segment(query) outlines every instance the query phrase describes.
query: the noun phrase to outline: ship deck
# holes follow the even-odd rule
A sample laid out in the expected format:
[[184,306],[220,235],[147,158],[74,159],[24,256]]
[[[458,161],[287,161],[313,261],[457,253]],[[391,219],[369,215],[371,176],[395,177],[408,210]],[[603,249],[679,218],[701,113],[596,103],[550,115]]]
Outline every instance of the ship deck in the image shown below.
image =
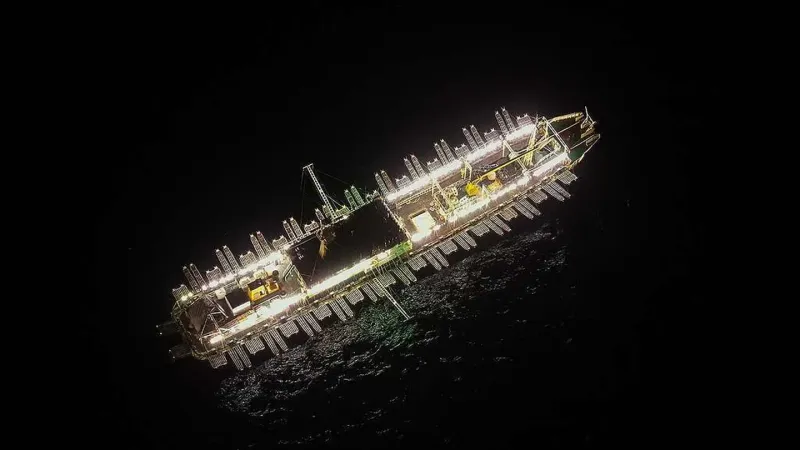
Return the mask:
[[[435,207],[432,188],[427,187],[393,204],[393,211],[403,223],[404,227],[411,232],[416,229],[410,218],[421,212],[427,210],[433,214]],[[506,149],[501,146],[494,151],[480,157],[471,163],[473,170],[471,178],[476,178],[489,170],[480,170],[488,165],[501,165],[509,160]],[[439,180],[439,185],[443,189],[455,187],[460,196],[464,194],[464,187],[469,180],[463,179],[459,169]],[[528,135],[510,143],[511,148],[516,151],[524,150],[528,143]],[[442,225],[446,225],[439,216],[435,218]]]

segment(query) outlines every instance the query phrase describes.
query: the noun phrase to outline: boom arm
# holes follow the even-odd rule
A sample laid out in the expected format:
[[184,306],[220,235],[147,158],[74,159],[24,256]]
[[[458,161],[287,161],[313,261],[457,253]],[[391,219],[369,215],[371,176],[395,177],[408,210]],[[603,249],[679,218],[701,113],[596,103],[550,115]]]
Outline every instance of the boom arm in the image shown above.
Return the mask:
[[303,169],[308,171],[309,175],[312,180],[317,191],[324,204],[330,212],[332,221],[337,218],[336,211],[331,204],[329,200],[327,195],[319,182],[313,170],[313,163],[306,165]]

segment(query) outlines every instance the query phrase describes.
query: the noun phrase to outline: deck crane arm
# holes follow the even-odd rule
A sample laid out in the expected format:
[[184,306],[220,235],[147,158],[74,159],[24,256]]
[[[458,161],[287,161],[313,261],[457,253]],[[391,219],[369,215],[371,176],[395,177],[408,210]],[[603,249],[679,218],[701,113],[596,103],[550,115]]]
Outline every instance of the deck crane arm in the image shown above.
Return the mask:
[[307,165],[302,168],[307,171],[318,193],[324,204],[330,212],[332,221],[336,221],[335,220],[337,216],[336,211],[331,204],[329,199],[322,186],[319,182],[314,172],[313,163]]

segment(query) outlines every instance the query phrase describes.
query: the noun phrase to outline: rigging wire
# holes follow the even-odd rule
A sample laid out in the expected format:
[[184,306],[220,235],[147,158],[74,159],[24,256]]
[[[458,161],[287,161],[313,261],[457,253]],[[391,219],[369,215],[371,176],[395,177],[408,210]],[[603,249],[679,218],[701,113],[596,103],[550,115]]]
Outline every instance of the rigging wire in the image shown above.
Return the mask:
[[349,187],[351,184],[344,181],[338,178],[326,173],[319,170],[316,172],[326,176],[338,181],[347,187]]
[[301,183],[300,187],[301,201],[300,224],[304,223],[303,217],[304,205],[305,201],[304,196],[304,190],[305,170],[301,169]]
[[340,207],[344,206],[343,204],[338,201],[333,197],[330,194],[329,196],[326,192],[326,196],[338,207]]

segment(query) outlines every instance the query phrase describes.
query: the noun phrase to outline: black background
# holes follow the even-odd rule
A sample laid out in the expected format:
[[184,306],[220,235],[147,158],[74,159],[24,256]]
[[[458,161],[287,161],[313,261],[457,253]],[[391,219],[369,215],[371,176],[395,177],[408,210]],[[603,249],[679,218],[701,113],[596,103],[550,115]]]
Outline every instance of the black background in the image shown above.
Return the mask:
[[[180,266],[194,261],[202,268],[215,264],[213,249],[228,244],[236,254],[246,251],[249,233],[261,229],[269,239],[281,232],[280,221],[290,215],[300,218],[300,167],[312,161],[321,171],[358,186],[374,188],[373,172],[383,168],[393,175],[403,170],[402,156],[414,152],[423,162],[434,157],[432,142],[444,137],[452,146],[462,143],[461,127],[474,123],[482,131],[496,126],[492,112],[504,105],[512,114],[537,113],[552,116],[588,107],[603,134],[591,169],[625,173],[618,181],[643,206],[648,242],[637,242],[657,261],[659,251],[683,247],[668,258],[670,271],[640,299],[645,306],[637,324],[643,331],[632,344],[645,356],[636,369],[637,378],[621,393],[606,443],[630,443],[633,435],[657,443],[687,435],[708,436],[707,359],[694,343],[703,340],[702,321],[706,290],[699,273],[705,262],[703,239],[706,212],[691,193],[703,179],[701,168],[680,162],[693,156],[707,136],[701,115],[725,89],[712,74],[726,46],[701,14],[686,14],[686,5],[639,8],[626,5],[561,6],[496,2],[476,5],[393,2],[367,7],[307,3],[222,14],[217,11],[141,9],[115,12],[113,21],[104,22],[88,46],[91,67],[84,79],[102,99],[96,111],[102,154],[86,156],[77,194],[76,213],[90,219],[81,231],[88,233],[95,273],[96,291],[80,315],[86,325],[77,332],[87,351],[103,360],[102,368],[77,378],[74,391],[81,394],[80,430],[87,426],[86,439],[114,437],[124,448],[125,436],[146,435],[145,441],[160,440],[173,417],[175,401],[159,403],[157,374],[166,360],[153,335],[154,325],[167,318],[171,302],[170,289],[183,281]],[[302,217],[309,218],[317,198],[306,192]],[[322,176],[333,193],[341,190],[336,180]],[[675,226],[680,228],[681,243],[674,242]]]

